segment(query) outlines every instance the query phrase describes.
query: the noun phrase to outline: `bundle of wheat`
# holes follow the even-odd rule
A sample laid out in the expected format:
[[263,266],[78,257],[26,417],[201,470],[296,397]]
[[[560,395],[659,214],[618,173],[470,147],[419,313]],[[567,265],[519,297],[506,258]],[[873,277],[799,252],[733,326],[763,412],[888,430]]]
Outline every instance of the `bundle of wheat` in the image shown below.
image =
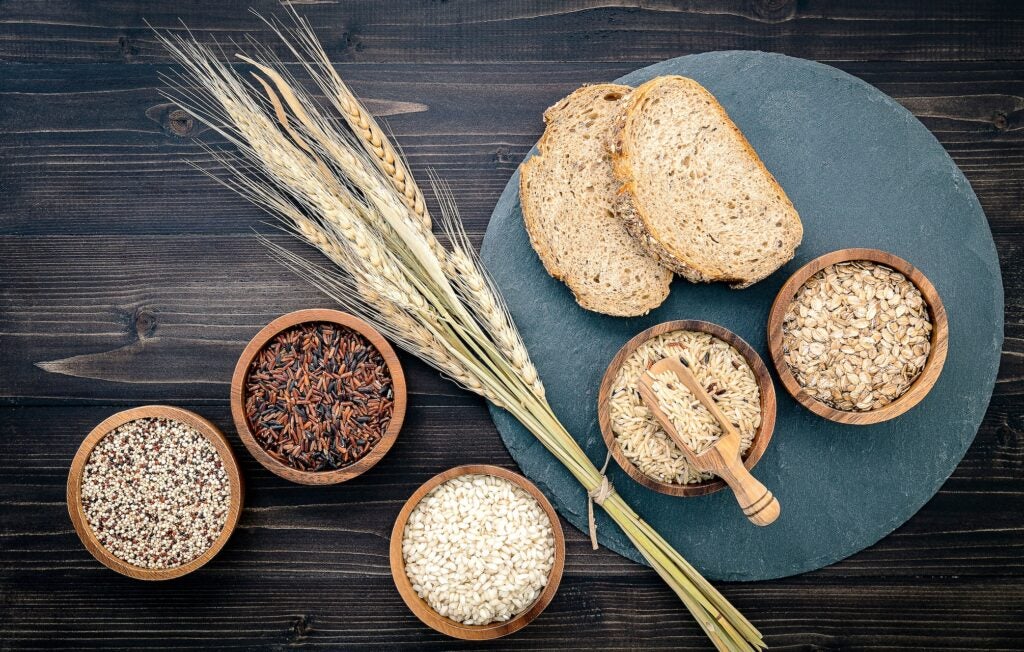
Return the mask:
[[255,86],[190,35],[161,34],[159,38],[184,68],[170,82],[170,99],[198,116],[237,147],[237,153],[210,151],[231,174],[223,182],[284,222],[295,233],[323,253],[336,267],[315,263],[266,240],[275,256],[331,297],[374,324],[405,349],[427,361],[456,382],[513,414],[555,455],[613,519],[681,599],[719,650],[740,650],[764,647],[759,632],[617,494],[559,421],[546,401],[543,386],[499,293],[479,261],[462,228],[448,186],[435,177],[447,247],[432,232],[432,217],[408,168],[379,125],[336,73],[308,24],[293,12],[294,27],[267,20],[348,127],[334,121],[271,52],[251,42],[255,55],[239,57],[254,67]]

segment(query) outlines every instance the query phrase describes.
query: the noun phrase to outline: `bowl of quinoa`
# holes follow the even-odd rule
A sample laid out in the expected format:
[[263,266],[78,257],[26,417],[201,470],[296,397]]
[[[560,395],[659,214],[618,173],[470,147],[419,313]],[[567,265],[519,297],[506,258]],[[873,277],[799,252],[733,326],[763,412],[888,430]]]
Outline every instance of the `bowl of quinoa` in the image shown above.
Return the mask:
[[137,579],[154,580],[170,579],[194,571],[216,555],[233,532],[241,511],[243,489],[237,463],[226,439],[212,423],[189,411],[167,406],[146,406],[119,412],[100,423],[82,443],[72,463],[67,486],[68,509],[76,531],[88,551],[108,568]]

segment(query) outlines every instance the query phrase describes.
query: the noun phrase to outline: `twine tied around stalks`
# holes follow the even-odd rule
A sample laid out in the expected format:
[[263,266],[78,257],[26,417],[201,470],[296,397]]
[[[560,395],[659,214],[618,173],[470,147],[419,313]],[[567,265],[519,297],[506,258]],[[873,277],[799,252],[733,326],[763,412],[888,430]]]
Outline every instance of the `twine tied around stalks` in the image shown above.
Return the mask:
[[601,483],[596,487],[588,491],[588,519],[589,533],[593,551],[599,548],[597,537],[597,531],[594,510],[594,503],[600,506],[611,496],[615,493],[614,487],[607,477],[606,471],[611,458],[611,451],[609,450],[606,456],[604,463],[599,472],[601,476]]

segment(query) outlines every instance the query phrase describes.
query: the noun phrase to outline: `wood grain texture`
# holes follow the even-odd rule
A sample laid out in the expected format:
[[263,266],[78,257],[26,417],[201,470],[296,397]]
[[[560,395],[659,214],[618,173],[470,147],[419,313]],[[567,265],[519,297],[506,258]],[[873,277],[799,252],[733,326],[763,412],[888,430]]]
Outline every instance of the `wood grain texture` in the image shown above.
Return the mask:
[[[403,437],[374,471],[339,487],[302,487],[276,477],[245,453],[232,428],[228,403],[184,406],[208,416],[225,431],[234,446],[247,482],[247,507],[232,539],[212,562],[196,573],[149,592],[99,566],[78,542],[67,520],[62,481],[85,428],[111,412],[107,406],[5,408],[5,437],[0,438],[0,467],[4,506],[2,554],[5,599],[4,640],[23,648],[57,644],[90,648],[129,644],[202,646],[212,640],[223,646],[285,645],[291,643],[373,647],[373,643],[447,645],[418,622],[398,598],[388,571],[387,540],[400,507],[416,487],[440,470],[460,464],[487,461],[514,469],[482,405],[430,406],[413,395]],[[922,512],[879,544],[841,563],[801,577],[758,584],[725,584],[720,586],[768,635],[773,648],[815,643],[826,648],[911,644],[906,622],[938,647],[955,648],[946,637],[968,648],[1014,647],[1021,599],[1017,585],[1024,577],[1020,539],[1024,492],[1020,484],[1022,428],[1018,404],[1004,398],[995,402],[978,440],[952,478]],[[648,646],[705,649],[699,631],[679,613],[677,599],[652,572],[605,550],[591,552],[587,536],[567,526],[567,564],[562,585],[550,608],[529,627],[500,643],[499,649],[557,646],[579,649],[580,626],[608,647]],[[14,454],[32,444],[45,429],[49,445],[28,456]],[[969,628],[943,615],[969,613]]]
[[[276,318],[264,327],[250,340],[236,362],[230,385],[230,401],[235,428],[249,453],[266,468],[280,477],[300,484],[311,485],[337,484],[355,478],[375,466],[393,446],[404,421],[407,401],[407,387],[403,370],[395,351],[384,337],[368,323],[351,314],[336,310],[318,309],[304,309],[291,312]],[[392,415],[387,429],[369,452],[350,465],[330,471],[305,471],[289,466],[267,452],[256,439],[247,415],[245,390],[250,368],[255,358],[269,342],[282,333],[296,326],[315,322],[327,322],[340,325],[360,334],[379,352],[385,363],[391,378],[393,391]]]
[[[242,511],[244,488],[237,461],[229,443],[217,427],[196,413],[171,406],[147,405],[118,412],[105,419],[94,428],[81,444],[71,464],[67,482],[67,507],[74,528],[85,548],[102,564],[126,576],[142,580],[168,580],[187,575],[209,562],[223,547],[236,527]],[[128,563],[110,552],[103,546],[89,525],[82,501],[81,488],[85,467],[93,450],[100,441],[120,426],[141,419],[167,419],[186,424],[202,435],[212,444],[223,463],[230,485],[230,502],[223,529],[210,547],[192,561],[175,567],[151,569]]]
[[649,340],[669,332],[680,330],[707,332],[733,346],[749,364],[758,385],[762,420],[756,431],[744,461],[744,466],[749,470],[755,466],[769,445],[774,430],[777,404],[773,382],[766,366],[754,349],[736,334],[717,324],[694,320],[674,320],[656,325],[640,332],[624,344],[612,359],[602,378],[597,400],[598,424],[605,443],[618,465],[633,479],[648,488],[663,494],[684,497],[695,497],[710,494],[722,489],[727,485],[721,478],[685,485],[660,481],[645,474],[628,459],[618,444],[612,427],[609,403],[616,375],[623,364],[636,349]]
[[[990,60],[1019,58],[1019,44],[1024,38],[1024,26],[1003,3],[941,0],[864,5],[856,0],[715,0],[640,2],[633,0],[540,0],[500,3],[461,0],[439,3],[404,0],[382,3],[321,0],[301,0],[293,4],[317,26],[330,58],[340,62],[472,62],[552,60],[559,61],[648,61],[713,49],[773,50],[820,60],[876,59],[907,60]],[[170,3],[145,3],[134,0],[107,0],[101,10],[88,0],[66,0],[57,4],[42,2],[7,3],[0,59],[19,62],[164,62],[168,60],[142,19],[159,28],[180,29],[179,17],[193,30],[212,29],[203,39],[227,42],[249,33],[284,55],[268,28],[259,24],[246,9],[250,6],[267,15],[279,10],[272,0],[215,3],[193,0]]]
[[[896,418],[912,408],[926,396],[938,380],[947,357],[949,336],[947,315],[942,300],[934,286],[918,268],[898,256],[877,249],[849,248],[830,252],[812,260],[792,274],[779,291],[772,305],[767,322],[767,339],[769,352],[779,377],[787,391],[802,405],[812,412],[829,420],[852,425],[870,425]],[[867,260],[887,266],[903,274],[920,292],[928,309],[932,330],[928,357],[918,376],[904,393],[888,404],[878,409],[860,412],[839,410],[816,399],[800,384],[786,360],[783,329],[786,312],[800,289],[815,274],[835,264],[858,260]]]
[[[23,235],[67,235],[215,233],[248,234],[256,221],[248,204],[187,165],[187,161],[209,162],[209,158],[191,139],[191,133],[218,143],[200,124],[177,135],[160,91],[156,74],[168,66],[134,65],[0,65],[0,148],[7,190],[4,233]],[[389,116],[387,122],[410,159],[413,173],[422,178],[431,167],[450,180],[471,237],[481,238],[492,208],[505,183],[542,131],[542,111],[582,83],[611,80],[641,64],[536,62],[523,64],[378,65],[342,64],[339,69],[358,94],[379,103],[421,103],[426,110]],[[1024,184],[1024,72],[1012,62],[853,62],[835,62],[837,66],[875,85],[913,110],[949,151],[977,191],[996,235],[1024,233],[1020,218]]]
[[[180,16],[203,38],[226,42],[252,30],[263,44],[271,39],[246,9],[272,10],[274,1],[13,0],[0,3],[0,429],[0,649],[149,647],[212,648],[452,649],[457,644],[421,624],[403,604],[390,578],[387,537],[403,502],[426,479],[454,465],[487,462],[515,469],[480,400],[461,391],[409,356],[400,355],[409,383],[409,411],[401,438],[374,470],[338,487],[303,487],[276,477],[247,455],[232,426],[228,397],[231,369],[248,340],[276,315],[301,308],[334,306],[266,258],[250,233],[265,217],[182,162],[204,157],[191,135],[218,142],[160,96],[156,74],[168,65],[141,19],[172,28]],[[949,481],[915,517],[879,543],[837,564],[800,577],[754,584],[721,584],[721,589],[764,633],[772,649],[1020,649],[1020,614],[1024,612],[1024,139],[1024,5],[1009,2],[764,0],[621,2],[590,0],[521,2],[301,0],[295,6],[311,19],[346,79],[390,125],[420,179],[431,166],[451,183],[472,238],[478,242],[505,182],[542,131],[541,111],[582,83],[610,80],[656,60],[709,49],[753,48],[824,60],[873,84],[905,105],[934,133],[970,180],[988,216],[1000,255],[1006,294],[1006,340],[995,395],[975,442]],[[246,507],[234,535],[217,557],[197,572],[169,582],[138,583],[101,567],[79,542],[67,517],[64,492],[69,464],[88,430],[118,409],[158,401],[186,407],[212,419],[232,442],[247,482]],[[708,643],[655,573],[604,550],[591,551],[586,535],[567,527],[564,581],[550,606],[528,628],[488,645],[489,649],[706,649]]]
[[[479,464],[467,464],[443,471],[420,486],[407,500],[395,521],[391,534],[389,548],[389,559],[393,580],[404,602],[421,621],[433,629],[454,638],[473,641],[492,640],[517,632],[535,620],[549,605],[557,592],[563,575],[565,560],[565,540],[558,516],[550,502],[533,483],[521,475],[495,465]],[[520,487],[536,500],[551,522],[554,548],[554,559],[544,588],[532,604],[509,620],[479,625],[467,625],[443,616],[433,610],[427,602],[418,595],[406,572],[403,544],[404,535],[409,517],[423,498],[434,489],[451,479],[466,475],[488,475],[502,478]]]

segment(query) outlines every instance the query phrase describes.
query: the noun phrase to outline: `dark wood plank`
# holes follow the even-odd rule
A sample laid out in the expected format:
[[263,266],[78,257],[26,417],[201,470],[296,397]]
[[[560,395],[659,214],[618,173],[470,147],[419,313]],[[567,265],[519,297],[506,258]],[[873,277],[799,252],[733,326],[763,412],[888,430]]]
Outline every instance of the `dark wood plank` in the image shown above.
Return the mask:
[[[268,472],[246,453],[231,425],[228,403],[178,404],[198,412],[220,426],[233,444],[247,482],[246,509],[233,543],[264,529],[273,529],[291,545],[316,544],[319,519],[333,523],[342,513],[364,533],[384,542],[400,507],[416,487],[439,471],[460,464],[489,462],[515,468],[480,401],[456,406],[435,404],[429,396],[413,396],[407,422],[395,447],[372,473],[339,486],[305,487],[289,483]],[[908,578],[932,574],[980,577],[1024,576],[1019,514],[1024,508],[1024,494],[1018,477],[1022,464],[1018,447],[1023,434],[1012,398],[996,399],[974,445],[944,488],[914,519],[874,546],[848,560],[815,573],[823,578],[870,577],[880,573]],[[64,487],[70,462],[87,431],[113,411],[108,405],[1,407],[6,425],[0,445],[0,467],[5,505],[4,546],[0,552],[0,566],[33,565],[38,571],[59,572],[72,560],[75,567],[90,568],[93,562],[74,536],[64,503]],[[578,554],[569,554],[567,570],[584,574],[621,576],[647,573],[640,566],[605,551],[591,554],[587,537],[567,524],[565,536]],[[214,565],[227,558],[232,566],[286,573],[294,558],[275,560],[256,542],[242,557],[219,556]],[[370,545],[366,543],[314,560],[327,572],[356,567]],[[387,549],[385,544],[367,572],[385,572]],[[992,494],[1000,495],[1003,509],[991,514],[985,507]],[[41,450],[36,444],[40,432],[46,432],[47,447]],[[44,539],[40,523],[52,523]],[[350,532],[353,526],[338,522],[337,527]],[[335,527],[325,522],[325,532]]]
[[[14,631],[21,649],[68,647],[76,649],[145,648],[198,648],[216,640],[216,649],[313,647],[333,649],[520,650],[655,649],[708,650],[704,636],[681,615],[676,598],[653,576],[623,579],[567,575],[556,598],[545,613],[521,632],[483,647],[447,640],[422,626],[402,605],[387,575],[348,577],[318,572],[258,575],[207,569],[172,586],[128,585],[107,573],[69,570],[61,584],[43,593],[30,572],[20,573]],[[920,649],[945,650],[1018,650],[1018,620],[1012,610],[1024,607],[1013,587],[966,579],[908,580],[821,582],[782,581],[766,587],[727,585],[723,592],[760,625],[772,650]],[[959,598],[964,606],[953,620],[937,608],[951,597]],[[767,606],[786,602],[785,617]],[[175,628],[167,630],[167,613],[175,613]],[[76,610],[53,608],[63,604],[81,604]],[[806,629],[803,622],[819,623],[813,632]]]
[[[0,650],[60,647],[439,649],[465,648],[426,629],[405,609],[391,583],[386,559],[388,530],[404,499],[430,475],[459,463],[488,462],[514,467],[481,403],[405,355],[411,390],[409,420],[393,452],[371,473],[337,488],[291,486],[258,466],[239,444],[230,422],[226,391],[232,366],[248,338],[278,313],[328,302],[265,258],[250,232],[263,217],[180,161],[202,156],[190,138],[200,129],[172,119],[155,77],[167,62],[142,20],[174,29],[180,16],[205,40],[231,41],[250,31],[260,43],[277,44],[246,8],[273,12],[276,2],[26,0],[0,5],[0,340]],[[925,123],[964,170],[989,217],[1002,263],[1006,293],[1006,341],[995,396],[974,444],[947,484],[913,519],[874,546],[832,567],[786,580],[721,586],[726,595],[762,629],[773,649],[1019,649],[1020,614],[1024,612],[1024,265],[1024,5],[1003,2],[806,0],[490,2],[403,0],[387,3],[295,0],[313,22],[343,74],[393,129],[420,177],[431,166],[452,182],[468,229],[478,243],[498,193],[541,131],[540,111],[581,83],[608,80],[648,63],[691,52],[735,48],[763,49],[828,61],[891,94]],[[179,404],[211,417],[232,438],[248,481],[248,506],[237,534],[218,558],[197,574],[161,586],[134,582],[104,570],[77,542],[62,502],[68,463],[91,426],[119,407],[157,401]],[[565,581],[551,608],[530,627],[490,649],[707,649],[707,641],[654,573],[604,550],[593,553],[584,534],[566,526],[569,549]]]
[[[5,260],[5,272],[0,281],[0,347],[5,353],[5,373],[0,376],[0,401],[173,401],[220,400],[226,397],[231,373],[244,345],[261,327],[280,314],[305,307],[331,307],[331,302],[269,258],[263,245],[249,233],[233,235],[130,236],[0,236],[0,259]],[[1024,343],[1024,316],[1017,305],[1008,311],[1003,373],[996,395],[1024,393],[1020,359]],[[1003,259],[1004,284],[1009,297],[1024,297],[1024,268],[1014,263],[1019,257],[1018,239],[1001,234],[997,240]],[[410,372],[410,391],[457,397],[462,394],[417,363]],[[317,255],[288,236],[270,236],[310,257]]]
[[[74,65],[19,65],[0,68],[0,176],[7,200],[0,208],[0,229],[7,234],[150,234],[247,232],[263,215],[184,162],[209,160],[192,139],[193,134],[208,137],[198,125],[178,136],[169,122],[167,104],[159,93],[158,66]],[[540,134],[542,110],[582,83],[612,80],[637,66],[621,64],[343,65],[340,72],[379,114],[384,114],[420,178],[432,167],[453,185],[468,231],[481,236],[492,208],[512,172]],[[1024,73],[1015,63],[848,63],[838,65],[897,98],[923,120],[962,168],[978,194],[996,233],[1020,234],[1024,225],[1021,190],[1024,184]]]
[[[853,0],[714,0],[646,2],[597,0],[538,0],[527,2],[477,2],[463,0],[441,3],[412,0],[361,3],[326,0],[302,0],[294,4],[315,24],[332,59],[341,62],[479,62],[552,60],[561,61],[649,61],[686,53],[720,49],[772,50],[819,60],[881,59],[906,60],[967,59],[1020,59],[1024,22],[1003,1],[967,2],[932,0],[867,4]],[[218,2],[187,0],[171,3],[141,3],[135,0],[108,0],[100,11],[88,0],[4,2],[0,27],[0,59],[8,61],[49,62],[150,62],[167,60],[143,19],[156,27],[181,29],[180,18],[192,29],[223,42],[252,33],[260,42],[277,46],[275,39],[246,9],[251,5],[266,15],[280,10],[274,1]]]
[[[130,585],[106,572],[73,569],[62,575],[62,582],[43,591],[31,570],[19,573],[11,631],[21,649],[65,647],[76,649],[145,648],[204,648],[216,641],[216,649],[289,648],[451,650],[586,650],[598,648],[642,650],[707,650],[706,638],[680,612],[678,601],[653,574],[625,579],[566,575],[556,599],[534,623],[517,634],[482,647],[451,640],[423,627],[403,606],[388,575],[350,576],[316,571],[254,574],[222,568],[187,577],[171,586]],[[727,584],[722,592],[759,625],[772,650],[1019,650],[1019,610],[1024,606],[1015,587],[967,579],[816,582],[787,580],[760,587]],[[942,607],[955,597],[963,606],[952,619]],[[168,628],[168,614],[174,614],[174,628]],[[56,605],[80,605],[73,611]],[[771,607],[785,604],[785,613]]]
[[[74,537],[62,498],[67,466],[85,431],[109,412],[106,406],[0,408],[6,432],[0,442],[0,490],[5,513],[0,550],[0,583],[5,589],[3,634],[22,648],[59,642],[79,648],[125,645],[196,646],[214,640],[222,647],[303,643],[371,647],[384,644],[452,646],[417,623],[401,604],[390,583],[387,556],[388,531],[406,496],[438,469],[483,460],[514,468],[481,404],[437,408],[413,396],[409,421],[391,454],[372,473],[337,487],[301,487],[272,476],[247,455],[231,429],[227,405],[187,405],[211,418],[228,433],[247,478],[247,506],[237,532],[220,556],[196,574],[165,585],[142,584],[111,574],[89,556]],[[830,647],[911,645],[923,636],[956,637],[948,649],[1010,647],[1022,598],[1018,589],[1022,574],[1019,514],[1024,505],[1019,479],[1019,442],[1008,441],[1006,415],[1013,402],[999,398],[967,458],[947,485],[912,521],[870,549],[821,571],[781,581],[724,585],[723,590],[764,630],[773,649],[812,642]],[[678,647],[703,650],[704,641],[655,574],[608,551],[591,552],[585,535],[566,526],[569,549],[564,585],[548,613],[498,648],[575,647],[580,625],[603,646]],[[1003,509],[996,515],[983,508],[992,495],[1000,495]],[[936,615],[952,606],[963,610],[955,622]],[[37,447],[39,432],[47,432],[47,448]],[[1009,472],[992,476],[992,467]]]

